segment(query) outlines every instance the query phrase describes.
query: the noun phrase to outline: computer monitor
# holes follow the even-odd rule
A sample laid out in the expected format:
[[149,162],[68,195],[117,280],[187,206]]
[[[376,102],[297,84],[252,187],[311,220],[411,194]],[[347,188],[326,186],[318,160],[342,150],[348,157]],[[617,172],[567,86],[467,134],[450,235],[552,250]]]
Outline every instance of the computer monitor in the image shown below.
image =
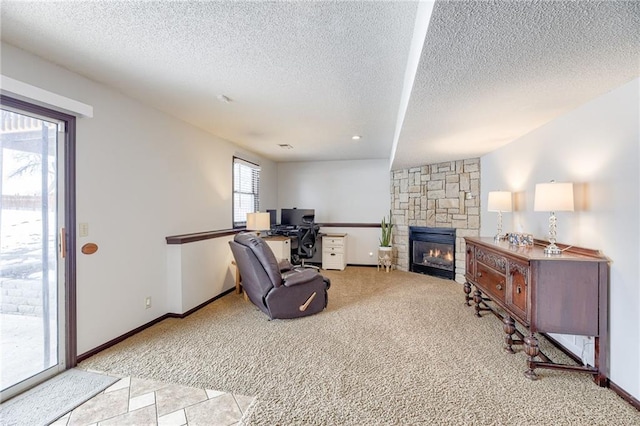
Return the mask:
[[302,225],[307,224],[311,221],[314,221],[315,213],[315,209],[300,209],[295,208],[291,209],[281,209],[281,225],[298,226]]
[[270,215],[270,225],[272,228],[277,224],[277,220],[276,216],[277,214],[277,210],[275,209],[267,209],[266,212],[268,212]]

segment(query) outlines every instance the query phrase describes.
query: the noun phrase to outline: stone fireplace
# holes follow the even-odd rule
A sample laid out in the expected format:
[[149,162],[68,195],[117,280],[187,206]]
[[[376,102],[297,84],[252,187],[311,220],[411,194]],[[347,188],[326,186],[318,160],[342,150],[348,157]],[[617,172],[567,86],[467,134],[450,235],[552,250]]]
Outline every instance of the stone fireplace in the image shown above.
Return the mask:
[[428,165],[406,169],[391,171],[391,202],[394,227],[393,243],[396,253],[396,269],[410,271],[409,227],[450,228],[455,229],[455,246],[453,279],[463,284],[465,263],[464,247],[464,236],[479,236],[480,220],[480,159],[476,158]]

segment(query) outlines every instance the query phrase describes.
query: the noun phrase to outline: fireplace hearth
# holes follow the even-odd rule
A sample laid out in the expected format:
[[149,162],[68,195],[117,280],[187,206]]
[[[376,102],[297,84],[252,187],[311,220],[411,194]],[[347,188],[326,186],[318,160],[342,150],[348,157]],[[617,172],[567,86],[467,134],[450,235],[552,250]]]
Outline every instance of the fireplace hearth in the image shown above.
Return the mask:
[[449,228],[409,227],[409,235],[410,271],[452,279],[455,279],[455,229]]

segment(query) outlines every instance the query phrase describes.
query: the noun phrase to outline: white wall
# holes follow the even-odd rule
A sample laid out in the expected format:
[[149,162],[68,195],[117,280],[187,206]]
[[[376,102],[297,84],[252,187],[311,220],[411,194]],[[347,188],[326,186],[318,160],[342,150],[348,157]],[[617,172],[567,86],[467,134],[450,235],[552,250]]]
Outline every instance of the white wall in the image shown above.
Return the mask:
[[[640,399],[640,268],[639,264],[640,252],[640,132],[640,85],[637,79],[584,105],[481,159],[481,185],[482,203],[486,206],[487,192],[502,189],[516,193],[516,212],[504,214],[504,232],[523,231],[532,233],[538,238],[547,239],[548,213],[533,212],[533,200],[535,184],[555,180],[559,182],[574,182],[576,212],[558,212],[558,241],[600,250],[611,259],[610,282],[610,379],[635,397]],[[495,232],[496,216],[482,208],[481,235],[490,236]]]
[[[388,216],[390,207],[390,173],[388,167],[388,160],[344,160],[340,161],[296,162],[278,163],[278,209],[295,207],[302,208],[313,208],[316,212],[315,220],[319,223],[380,223],[383,216]],[[330,228],[321,228],[321,232],[330,233],[348,233],[346,260],[350,264],[377,264],[377,248],[379,244],[380,228]]]
[[295,207],[315,209],[316,215],[315,220],[319,223],[379,223],[383,216],[389,215],[390,203],[390,173],[388,167],[388,160],[346,160],[340,161],[297,162],[279,163],[277,167],[278,193],[278,209]]
[[234,236],[227,236],[218,238],[204,240],[186,244],[172,245],[167,246],[167,271],[168,311],[172,313],[183,314],[227,290],[234,288],[236,268],[232,264],[233,256],[228,244]]
[[[77,221],[89,223],[89,238],[78,238],[78,249],[89,241],[99,245],[98,253],[88,256],[78,253],[77,278],[78,354],[83,353],[169,312],[172,305],[167,284],[167,266],[168,248],[165,242],[165,236],[187,233],[231,228],[232,155],[238,155],[261,164],[261,195],[264,205],[276,204],[276,167],[274,163],[244,152],[238,147],[146,106],[118,92],[3,43],[1,55],[3,74],[10,77],[93,106],[94,118],[77,120]],[[227,277],[228,264],[221,261],[219,275]],[[144,309],[144,298],[152,296],[152,309]],[[188,305],[199,304],[206,300],[183,300]]]

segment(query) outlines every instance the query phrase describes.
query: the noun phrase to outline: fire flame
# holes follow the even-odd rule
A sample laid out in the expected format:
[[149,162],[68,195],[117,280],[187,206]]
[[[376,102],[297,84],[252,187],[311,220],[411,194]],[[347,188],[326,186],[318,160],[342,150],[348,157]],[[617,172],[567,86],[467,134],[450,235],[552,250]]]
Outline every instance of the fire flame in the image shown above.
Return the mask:
[[444,252],[439,249],[430,249],[429,252],[429,257],[436,258],[441,258],[450,262],[454,261],[453,260],[453,254],[452,252],[448,250]]

